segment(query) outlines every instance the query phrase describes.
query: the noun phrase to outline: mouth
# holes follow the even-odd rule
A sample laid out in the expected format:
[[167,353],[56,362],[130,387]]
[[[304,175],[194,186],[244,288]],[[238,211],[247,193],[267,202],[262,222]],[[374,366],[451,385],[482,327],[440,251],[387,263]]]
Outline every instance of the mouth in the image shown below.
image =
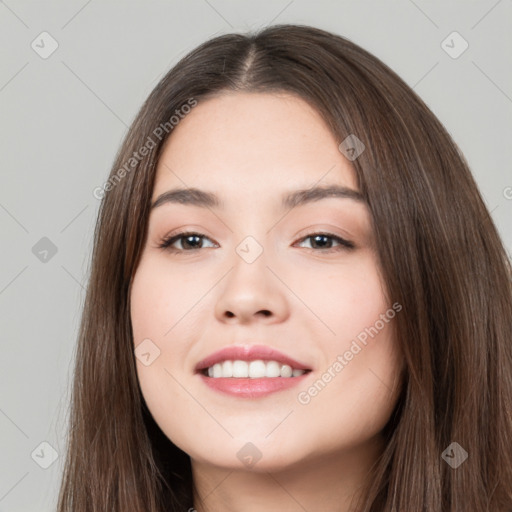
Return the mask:
[[259,359],[250,361],[242,360],[224,360],[197,371],[206,377],[217,379],[220,378],[228,378],[232,379],[241,378],[259,379],[266,378],[295,378],[311,371],[311,369],[306,369],[294,368],[290,365],[274,360],[268,360]]
[[235,346],[231,345],[205,358],[196,365],[195,372],[206,385],[216,391],[234,396],[245,398],[257,398],[298,385],[311,373],[312,369],[292,358],[272,348],[262,345],[255,345]]

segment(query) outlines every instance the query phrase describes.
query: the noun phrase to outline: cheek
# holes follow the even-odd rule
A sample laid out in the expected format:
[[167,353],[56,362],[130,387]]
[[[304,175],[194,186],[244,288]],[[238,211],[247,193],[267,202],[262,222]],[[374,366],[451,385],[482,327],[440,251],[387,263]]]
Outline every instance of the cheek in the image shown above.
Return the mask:
[[155,265],[146,260],[142,260],[138,268],[132,284],[130,299],[130,311],[137,370],[143,394],[153,400],[160,396],[168,395],[169,389],[163,390],[173,384],[169,372],[173,371],[172,365],[175,360],[182,357],[185,348],[180,343],[176,343],[174,335],[177,329],[173,327],[179,317],[179,295],[169,288],[170,280],[165,278],[165,273]]
[[169,331],[178,320],[185,314],[187,301],[182,290],[191,290],[184,279],[180,279],[169,272],[169,268],[165,268],[149,258],[141,261],[134,278],[132,285],[130,299],[130,311],[135,346],[146,338],[166,340],[173,335]]
[[313,321],[315,327],[320,327],[324,334],[320,337],[329,339],[329,330],[332,336],[332,342],[329,347],[343,348],[346,342],[356,336],[366,328],[372,326],[390,307],[374,258],[371,254],[365,253],[355,258],[345,265],[338,265],[335,270],[318,268],[318,270],[302,273],[301,278],[296,280],[297,285],[295,289],[298,296],[302,297],[307,306],[314,312],[325,326],[323,327]]
[[163,381],[165,386],[172,386],[170,374],[175,372],[178,366],[184,367],[189,349],[189,343],[194,334],[190,326],[201,309],[192,307],[197,300],[198,292],[184,282],[188,279],[171,273],[155,259],[147,258],[142,260],[133,280],[130,297],[130,309],[135,353],[150,353],[149,358],[155,357],[149,372],[142,359],[137,360],[137,369],[142,382],[153,380],[157,388]]
[[341,355],[344,367],[344,381],[354,381],[354,387],[365,394],[364,389],[368,390],[367,396],[371,397],[372,393],[383,394],[388,385],[391,389],[395,374],[398,358],[394,327],[394,318],[398,313],[387,298],[381,278],[374,263],[369,261],[359,267],[354,267],[351,272],[337,282],[336,306],[332,309],[330,318],[334,325],[335,336],[336,358]]
[[130,296],[130,313],[132,326],[137,376],[143,397],[155,421],[170,440],[186,438],[190,422],[177,421],[171,411],[175,410],[178,403],[182,408],[194,410],[197,405],[181,384],[183,381],[182,374],[178,371],[188,352],[186,343],[181,342],[180,324],[173,328],[174,324],[185,314],[183,295],[176,290],[176,276],[166,275],[165,269],[158,266],[158,263],[147,258],[141,260],[132,284]]
[[[369,336],[366,344],[358,342],[358,344],[344,343],[340,350],[333,350],[326,365],[320,369],[314,381],[310,382],[310,386],[301,390],[301,394],[297,397],[306,422],[310,422],[312,430],[316,428],[328,449],[333,449],[343,444],[356,445],[370,439],[382,430],[389,419],[398,398],[400,389],[400,361],[393,342],[391,323],[373,337]],[[322,418],[323,425],[318,425],[318,418]]]
[[[299,402],[307,405],[307,409],[317,417],[331,417],[334,421],[343,423],[349,430],[354,427],[353,436],[367,435],[383,427],[396,402],[401,364],[401,360],[395,340],[394,324],[396,315],[400,314],[387,299],[377,265],[372,257],[358,259],[357,263],[346,268],[339,269],[334,273],[319,280],[317,275],[303,284],[303,294],[310,289],[311,310],[321,312],[321,319],[331,332],[322,328],[324,334],[316,337],[320,342],[324,358],[318,373],[318,378],[309,389],[304,389]],[[314,280],[317,288],[310,288]],[[319,283],[323,285],[320,290]]]

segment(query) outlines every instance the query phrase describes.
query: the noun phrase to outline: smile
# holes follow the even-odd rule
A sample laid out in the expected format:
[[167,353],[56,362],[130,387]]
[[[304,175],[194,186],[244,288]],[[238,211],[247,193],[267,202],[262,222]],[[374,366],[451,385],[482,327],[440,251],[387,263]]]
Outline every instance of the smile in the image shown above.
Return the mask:
[[237,360],[226,360],[215,364],[203,370],[203,374],[213,378],[274,378],[278,377],[285,378],[291,378],[301,376],[309,370],[295,369],[289,365],[280,363],[274,360],[265,361],[260,359],[251,361]]
[[256,398],[265,396],[275,392],[284,390],[297,385],[305,379],[312,370],[303,363],[271,347],[263,345],[228,345],[209,356],[196,364],[195,371],[197,376],[210,388],[221,393],[244,398]]

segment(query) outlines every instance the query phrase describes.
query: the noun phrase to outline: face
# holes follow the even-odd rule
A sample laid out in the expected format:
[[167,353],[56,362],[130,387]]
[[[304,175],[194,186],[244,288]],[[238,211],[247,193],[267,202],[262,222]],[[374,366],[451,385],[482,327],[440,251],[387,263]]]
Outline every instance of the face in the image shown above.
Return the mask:
[[[165,146],[158,165],[152,203],[170,190],[195,188],[217,197],[218,205],[197,194],[163,198],[151,210],[146,244],[132,284],[130,299],[137,372],[143,396],[157,424],[172,442],[190,455],[193,462],[228,468],[252,467],[255,472],[310,463],[315,458],[356,452],[378,438],[396,403],[401,362],[393,336],[394,319],[402,307],[388,301],[379,270],[368,208],[358,196],[357,180],[350,160],[338,149],[339,142],[316,111],[299,98],[287,94],[231,93],[200,102],[174,129]],[[198,364],[219,350],[238,347],[239,351],[222,355],[211,378],[197,370]],[[314,188],[338,187],[342,195],[308,195]],[[306,190],[292,202],[282,202],[298,190]],[[292,358],[292,372],[285,366]],[[257,346],[264,351],[249,352]]]

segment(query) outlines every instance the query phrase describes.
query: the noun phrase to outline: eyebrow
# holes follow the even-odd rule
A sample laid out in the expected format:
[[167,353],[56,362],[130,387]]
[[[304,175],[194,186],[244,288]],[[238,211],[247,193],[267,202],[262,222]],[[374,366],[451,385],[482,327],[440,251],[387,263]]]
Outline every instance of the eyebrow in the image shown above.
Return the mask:
[[[366,203],[364,196],[358,191],[344,186],[332,185],[333,186],[316,187],[305,189],[301,189],[285,193],[282,197],[281,205],[283,209],[289,209],[331,197],[351,199],[362,203]],[[174,203],[197,206],[207,208],[224,208],[224,203],[214,193],[194,188],[175,188],[167,191],[161,194],[152,204],[151,209],[154,209],[166,203]]]

